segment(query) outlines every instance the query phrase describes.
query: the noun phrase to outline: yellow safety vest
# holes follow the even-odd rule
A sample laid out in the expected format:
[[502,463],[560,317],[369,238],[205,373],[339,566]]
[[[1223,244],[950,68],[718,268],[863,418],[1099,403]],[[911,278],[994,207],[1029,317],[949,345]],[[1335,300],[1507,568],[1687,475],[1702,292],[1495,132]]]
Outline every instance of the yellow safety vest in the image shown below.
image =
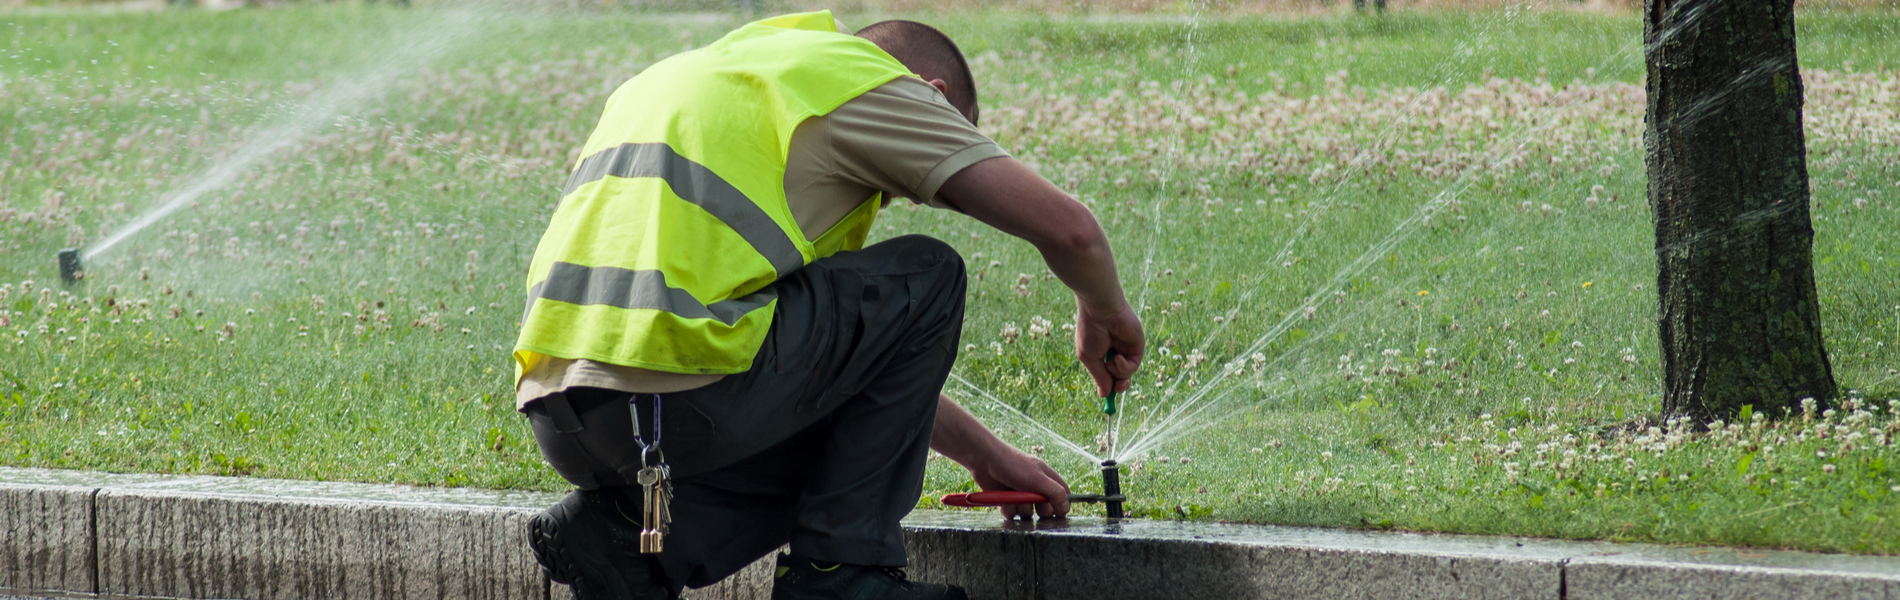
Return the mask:
[[789,143],[796,126],[910,71],[871,42],[838,32],[831,13],[823,11],[780,16],[750,23],[706,47],[661,60],[627,82],[611,96],[537,248],[529,270],[526,314],[514,352],[518,379],[547,357],[589,360],[674,373],[729,374],[748,370],[770,327],[777,299],[765,286],[818,258],[861,247],[882,202],[875,194],[817,240],[807,240],[790,213],[783,186]]

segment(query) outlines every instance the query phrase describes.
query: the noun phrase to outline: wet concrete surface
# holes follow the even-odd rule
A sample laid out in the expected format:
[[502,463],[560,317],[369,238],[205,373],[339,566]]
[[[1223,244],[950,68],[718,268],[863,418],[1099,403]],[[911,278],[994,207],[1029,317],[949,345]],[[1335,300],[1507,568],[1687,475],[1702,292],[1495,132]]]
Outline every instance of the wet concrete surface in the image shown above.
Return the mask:
[[545,507],[558,501],[564,495],[557,493],[457,488],[438,488],[400,485],[184,475],[124,474],[48,469],[0,467],[0,484],[83,487],[228,494],[249,494],[293,498],[321,498],[514,507]]

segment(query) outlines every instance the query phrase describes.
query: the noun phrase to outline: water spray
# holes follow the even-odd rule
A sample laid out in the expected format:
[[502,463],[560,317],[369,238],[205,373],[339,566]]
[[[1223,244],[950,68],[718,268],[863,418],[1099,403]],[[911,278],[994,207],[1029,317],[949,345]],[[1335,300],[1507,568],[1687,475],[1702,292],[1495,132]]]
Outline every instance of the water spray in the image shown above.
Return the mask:
[[[1118,521],[1124,518],[1123,504],[1127,501],[1121,490],[1119,465],[1116,460],[1111,459],[1100,462],[1103,485],[1103,494],[1070,494],[1066,497],[1070,503],[1104,503],[1106,518],[1111,521]],[[1027,504],[1041,504],[1049,501],[1048,497],[1040,493],[1016,491],[986,491],[973,493],[954,493],[943,496],[940,500],[945,506],[964,507],[985,507]],[[1104,398],[1103,413],[1112,420],[1117,411],[1116,400],[1117,394],[1111,381],[1109,394]],[[1111,348],[1104,360],[1105,364],[1115,358],[1116,354]]]
[[84,276],[81,263],[81,251],[78,247],[59,250],[57,257],[57,262],[61,281],[68,286],[76,285]]

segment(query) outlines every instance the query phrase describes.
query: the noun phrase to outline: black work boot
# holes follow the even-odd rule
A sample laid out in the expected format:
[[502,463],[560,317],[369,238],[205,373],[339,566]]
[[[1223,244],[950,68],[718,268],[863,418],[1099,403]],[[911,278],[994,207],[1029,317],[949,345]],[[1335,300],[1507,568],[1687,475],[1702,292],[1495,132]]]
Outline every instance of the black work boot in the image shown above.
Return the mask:
[[909,582],[903,569],[895,567],[876,567],[842,564],[821,565],[802,558],[783,554],[778,557],[772,600],[968,600],[965,591],[958,586]]
[[667,600],[673,598],[655,559],[639,552],[641,525],[635,503],[617,492],[578,490],[532,519],[530,533],[530,546],[541,566],[551,580],[570,585],[579,600]]

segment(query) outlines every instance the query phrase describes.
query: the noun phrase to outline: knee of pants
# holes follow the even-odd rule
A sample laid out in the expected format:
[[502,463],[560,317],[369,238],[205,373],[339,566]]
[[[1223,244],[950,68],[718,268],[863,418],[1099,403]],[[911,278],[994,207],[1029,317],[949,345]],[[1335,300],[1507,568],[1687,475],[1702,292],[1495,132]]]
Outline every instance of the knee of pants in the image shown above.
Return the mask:
[[637,469],[638,451],[630,441],[632,437],[629,417],[624,406],[603,406],[579,415],[585,428],[579,432],[566,433],[558,431],[554,421],[543,404],[537,401],[526,406],[523,411],[529,419],[531,428],[544,458],[557,473],[570,483],[581,489],[619,488],[634,485],[628,473]]

